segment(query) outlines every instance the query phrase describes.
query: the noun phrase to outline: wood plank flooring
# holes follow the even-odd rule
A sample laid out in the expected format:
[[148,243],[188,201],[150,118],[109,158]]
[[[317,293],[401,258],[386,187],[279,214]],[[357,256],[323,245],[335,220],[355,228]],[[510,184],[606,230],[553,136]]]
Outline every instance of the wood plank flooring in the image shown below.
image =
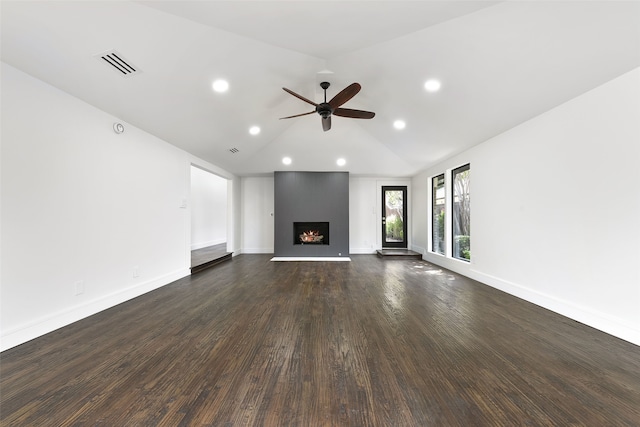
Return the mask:
[[333,426],[640,426],[640,348],[425,262],[382,260],[375,255],[354,255],[351,262],[270,262],[271,255],[239,255],[234,259],[0,354],[0,425],[5,426]]

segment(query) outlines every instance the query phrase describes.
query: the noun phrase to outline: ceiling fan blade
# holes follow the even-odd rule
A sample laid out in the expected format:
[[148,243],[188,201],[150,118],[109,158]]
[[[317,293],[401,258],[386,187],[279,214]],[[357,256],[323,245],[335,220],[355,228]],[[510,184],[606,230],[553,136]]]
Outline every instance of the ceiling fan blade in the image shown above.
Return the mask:
[[316,112],[315,110],[313,111],[299,114],[285,117],[279,118],[282,119],[287,119],[297,117],[303,116],[315,113]]
[[331,107],[335,109],[344,104],[358,93],[361,89],[361,85],[358,83],[353,83],[347,87],[340,92],[336,95],[328,102]]
[[370,119],[374,117],[376,113],[366,111],[350,109],[342,108],[337,108],[333,111],[333,115],[344,117],[352,118],[365,119]]
[[283,90],[299,99],[304,101],[312,105],[317,106],[318,104],[288,89],[283,87]]
[[325,132],[331,129],[331,116],[329,116],[325,118],[323,116],[322,121],[322,125],[323,129]]

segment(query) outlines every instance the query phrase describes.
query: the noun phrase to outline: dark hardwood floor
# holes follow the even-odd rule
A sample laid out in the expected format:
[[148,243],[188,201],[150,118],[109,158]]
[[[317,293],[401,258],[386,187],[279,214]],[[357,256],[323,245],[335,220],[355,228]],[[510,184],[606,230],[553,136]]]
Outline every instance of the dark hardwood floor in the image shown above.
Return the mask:
[[228,262],[179,281],[0,354],[0,423],[4,426],[195,426],[333,426],[640,426],[640,348],[423,261],[382,260],[375,255],[354,255],[351,262],[270,262],[271,255],[241,255]]

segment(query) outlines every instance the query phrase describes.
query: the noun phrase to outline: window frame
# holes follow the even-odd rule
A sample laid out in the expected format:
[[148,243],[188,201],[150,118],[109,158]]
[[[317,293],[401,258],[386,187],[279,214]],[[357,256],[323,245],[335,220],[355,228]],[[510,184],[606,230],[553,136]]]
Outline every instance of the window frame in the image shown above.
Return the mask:
[[470,163],[458,167],[451,170],[450,179],[451,177],[451,190],[450,194],[451,208],[451,223],[450,232],[451,258],[465,262],[471,262],[471,237],[470,224],[471,220],[470,209],[470,191],[468,192],[469,196],[468,234],[469,238],[469,258],[457,255],[459,244],[456,244],[456,236],[461,236],[464,234],[456,234],[456,196],[457,198],[455,185],[456,181],[456,176],[468,170],[470,176]]
[[[430,251],[435,254],[446,256],[447,245],[446,234],[446,215],[447,202],[446,179],[446,174],[443,172],[442,174],[436,175],[431,178],[431,189],[432,193],[431,202],[431,246]],[[436,220],[437,202],[437,191],[439,189],[440,179],[441,181],[441,187],[444,193],[444,197],[440,200],[444,200],[444,203],[442,207],[442,211],[444,215],[442,219],[442,228]],[[436,234],[437,228],[443,231],[439,241],[436,240]],[[442,253],[436,249],[438,242],[442,242]]]

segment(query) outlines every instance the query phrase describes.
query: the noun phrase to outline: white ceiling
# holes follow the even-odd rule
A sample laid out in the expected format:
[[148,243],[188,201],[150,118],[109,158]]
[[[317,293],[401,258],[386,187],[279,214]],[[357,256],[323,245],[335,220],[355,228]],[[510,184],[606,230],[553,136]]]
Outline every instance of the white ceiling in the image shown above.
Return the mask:
[[[640,65],[640,2],[636,1],[319,1],[1,1],[3,61],[237,175],[267,174],[277,170],[329,171],[347,170],[356,175],[409,176],[544,112]],[[320,102],[320,81],[329,80],[328,99],[352,82],[360,82],[363,90],[343,107],[377,112],[372,121],[334,117],[332,130],[323,133],[318,114],[279,121],[280,117],[311,111],[313,107],[281,90],[282,86]],[[124,77],[94,56],[113,48],[142,71],[135,76]],[[211,91],[212,80],[221,77],[228,79],[231,89],[223,95]],[[428,94],[422,86],[429,77],[442,81],[442,90]],[[395,119],[405,119],[407,127],[399,132],[391,125]],[[256,124],[263,130],[258,136],[250,136],[247,129]],[[281,164],[283,155],[293,158],[291,167]],[[347,159],[346,167],[336,166],[338,156]]]

